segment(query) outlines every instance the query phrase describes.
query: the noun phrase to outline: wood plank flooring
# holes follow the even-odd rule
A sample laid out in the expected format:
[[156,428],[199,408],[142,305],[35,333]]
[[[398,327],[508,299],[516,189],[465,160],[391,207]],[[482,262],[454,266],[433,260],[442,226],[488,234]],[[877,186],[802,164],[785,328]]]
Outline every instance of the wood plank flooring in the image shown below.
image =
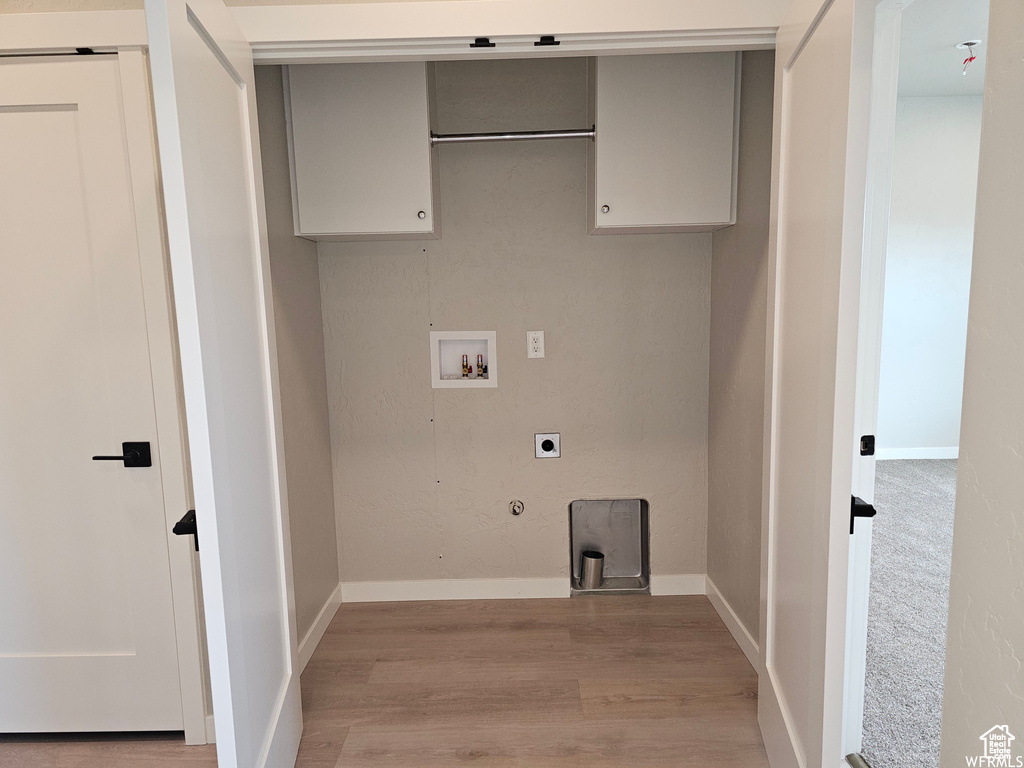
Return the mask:
[[[304,727],[297,768],[452,768],[458,766],[556,768],[622,768],[768,766],[756,721],[756,675],[705,597],[598,596],[558,600],[521,600],[343,604],[302,676]],[[67,740],[0,737],[0,768],[39,766],[47,768],[146,768],[159,765],[204,768],[216,765],[212,747],[184,747],[179,739],[122,736]]]

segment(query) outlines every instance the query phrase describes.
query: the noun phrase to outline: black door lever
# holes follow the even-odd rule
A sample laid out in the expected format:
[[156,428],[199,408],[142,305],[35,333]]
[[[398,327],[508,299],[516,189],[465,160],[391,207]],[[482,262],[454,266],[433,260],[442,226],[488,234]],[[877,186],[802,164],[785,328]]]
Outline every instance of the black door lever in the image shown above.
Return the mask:
[[172,532],[177,535],[192,535],[194,538],[195,551],[199,551],[198,537],[195,510],[190,510],[172,527]]
[[852,495],[850,525],[850,533],[854,534],[854,525],[856,517],[873,518],[876,514],[875,507],[858,497]]
[[122,455],[118,456],[99,455],[91,457],[95,461],[123,461],[125,467],[151,467],[152,463],[150,442],[122,442]]

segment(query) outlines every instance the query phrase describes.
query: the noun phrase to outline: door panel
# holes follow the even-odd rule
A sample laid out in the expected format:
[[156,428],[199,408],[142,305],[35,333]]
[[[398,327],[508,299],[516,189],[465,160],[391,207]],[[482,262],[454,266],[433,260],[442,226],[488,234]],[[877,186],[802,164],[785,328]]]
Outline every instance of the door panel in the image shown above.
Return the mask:
[[301,732],[292,587],[274,342],[251,52],[221,1],[146,0],[158,132],[164,185],[199,538],[203,545],[202,575],[219,766],[292,765]]
[[773,766],[837,764],[840,757],[853,430],[860,245],[863,205],[862,132],[850,127],[863,117],[860,58],[864,2],[836,0],[817,7],[795,2],[779,39],[772,225],[775,266],[774,339],[770,360],[772,388],[769,465],[768,552],[764,576],[765,619],[761,637],[765,661],[759,717]]
[[[873,505],[875,496],[875,455],[860,455],[860,436],[876,434],[877,422],[885,273],[885,254],[888,237],[888,214],[890,204],[898,82],[901,16],[904,5],[900,0],[880,0],[875,11],[872,54],[869,142],[866,170],[865,216],[859,321],[855,424],[852,493]],[[856,522],[850,541],[850,561],[848,595],[848,616],[843,753],[861,752],[866,668],[869,588],[873,519],[860,517]]]
[[[0,193],[0,400],[0,535],[6,547],[0,570],[0,731],[179,730],[183,727],[149,345],[116,56],[0,61],[0,165],[5,171]],[[120,462],[93,462],[93,454],[120,454],[122,441],[150,441],[154,457],[153,467],[127,469]]]

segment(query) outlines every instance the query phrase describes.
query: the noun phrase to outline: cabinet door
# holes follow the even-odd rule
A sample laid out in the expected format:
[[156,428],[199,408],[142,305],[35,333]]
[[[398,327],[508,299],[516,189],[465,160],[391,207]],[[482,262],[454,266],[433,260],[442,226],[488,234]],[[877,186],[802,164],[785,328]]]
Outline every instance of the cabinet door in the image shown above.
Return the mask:
[[735,163],[738,117],[738,54],[733,52],[598,57],[594,62],[592,92],[596,137],[591,168],[591,231],[709,231],[734,223]]
[[428,235],[434,231],[427,64],[420,62],[406,63],[339,64],[296,65],[288,67],[287,80],[294,188],[296,234],[327,239],[364,239]]

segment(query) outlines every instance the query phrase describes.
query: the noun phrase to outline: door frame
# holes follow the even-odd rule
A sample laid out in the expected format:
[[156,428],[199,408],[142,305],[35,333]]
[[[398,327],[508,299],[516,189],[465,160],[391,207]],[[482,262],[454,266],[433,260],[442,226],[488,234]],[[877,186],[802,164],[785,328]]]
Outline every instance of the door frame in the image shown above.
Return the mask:
[[174,315],[170,291],[169,266],[162,206],[162,193],[156,158],[156,138],[147,59],[143,49],[146,43],[144,20],[132,12],[96,12],[9,15],[0,27],[0,56],[67,54],[91,40],[97,53],[116,53],[117,57],[147,331],[157,433],[155,437],[161,481],[170,574],[182,716],[186,744],[197,745],[213,742],[213,717],[207,711],[208,696],[198,575],[199,562],[190,537],[171,536],[172,525],[191,507],[191,492]]

